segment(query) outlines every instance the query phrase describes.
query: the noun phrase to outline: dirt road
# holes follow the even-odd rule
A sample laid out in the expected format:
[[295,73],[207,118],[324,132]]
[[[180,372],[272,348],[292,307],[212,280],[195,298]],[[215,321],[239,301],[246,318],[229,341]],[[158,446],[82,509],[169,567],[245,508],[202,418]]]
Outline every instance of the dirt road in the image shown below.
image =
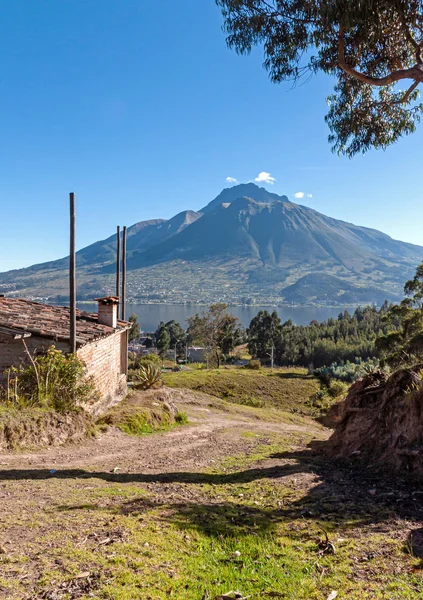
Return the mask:
[[[422,587],[414,574],[417,558],[404,553],[404,543],[423,526],[423,514],[412,489],[388,482],[329,463],[309,448],[310,441],[321,443],[331,433],[310,419],[233,405],[178,391],[175,400],[179,408],[188,414],[189,424],[164,433],[132,438],[113,428],[82,445],[53,448],[34,453],[0,454],[0,598],[27,600],[70,600],[94,598],[115,600],[212,599],[227,591],[241,588],[251,598],[265,598],[264,591],[295,600],[306,598],[326,599],[335,585],[345,598],[421,598]],[[322,526],[345,545],[334,555],[321,554],[316,541]],[[238,547],[247,558],[238,560]],[[383,592],[389,578],[390,593]]]

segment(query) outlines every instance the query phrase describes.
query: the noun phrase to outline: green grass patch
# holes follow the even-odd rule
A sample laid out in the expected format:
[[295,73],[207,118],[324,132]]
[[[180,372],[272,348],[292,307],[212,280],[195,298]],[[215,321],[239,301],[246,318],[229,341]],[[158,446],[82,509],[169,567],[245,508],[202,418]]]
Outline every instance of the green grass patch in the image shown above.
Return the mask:
[[262,369],[258,371],[246,369],[222,368],[207,370],[183,371],[176,373],[167,373],[162,377],[166,386],[177,388],[186,388],[212,395],[227,401],[248,406],[257,407],[273,406],[286,411],[298,411],[307,414],[311,414],[313,410],[309,402],[310,397],[318,391],[320,387],[318,380],[312,376],[308,375],[306,369]]
[[148,435],[157,432],[167,431],[178,425],[183,425],[188,423],[188,418],[186,414],[180,411],[175,412],[171,406],[165,403],[158,403],[146,402],[145,407],[125,401],[115,407],[98,420],[97,424],[99,427],[112,426],[116,427],[128,435]]
[[[275,434],[253,449],[249,455],[227,457],[213,472],[193,473],[189,483],[181,472],[163,484],[158,473],[149,484],[120,481],[103,481],[94,477],[79,482],[77,489],[67,480],[49,480],[49,491],[57,500],[38,512],[36,524],[31,513],[25,512],[3,525],[26,530],[29,525],[40,527],[36,546],[29,553],[37,552],[35,597],[51,597],[60,590],[77,590],[82,573],[81,598],[93,597],[105,600],[166,600],[170,597],[183,600],[213,599],[232,590],[255,599],[271,597],[295,600],[325,600],[334,589],[340,598],[383,600],[409,600],[421,598],[421,572],[417,571],[418,560],[405,552],[400,534],[405,523],[392,521],[392,529],[383,533],[384,521],[393,518],[393,507],[380,507],[368,493],[359,504],[351,490],[357,488],[346,470],[340,474],[332,473],[332,466],[310,455],[282,459],[296,439]],[[17,580],[16,575],[31,573],[25,554],[13,554],[2,562],[2,585],[12,599],[25,597],[25,578]],[[301,480],[302,474],[318,474],[331,485],[321,491]],[[336,552],[322,552],[325,530]],[[15,492],[29,484],[15,481]],[[278,462],[274,463],[274,455],[280,455]]]

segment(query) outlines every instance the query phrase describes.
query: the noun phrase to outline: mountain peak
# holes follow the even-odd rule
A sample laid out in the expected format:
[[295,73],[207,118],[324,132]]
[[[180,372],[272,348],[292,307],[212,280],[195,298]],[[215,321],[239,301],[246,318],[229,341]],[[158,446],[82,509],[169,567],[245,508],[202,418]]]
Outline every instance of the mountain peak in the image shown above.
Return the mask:
[[257,185],[252,182],[235,185],[225,189],[212,201],[200,211],[205,214],[210,213],[223,204],[228,205],[237,200],[245,197],[258,202],[269,204],[279,201],[290,202],[286,196],[280,196],[275,193],[270,192],[266,189]]
[[[423,248],[396,241],[382,233],[331,218],[250,182],[225,189],[200,212],[185,210],[167,220],[158,219],[140,222],[128,228],[127,253],[128,288],[129,298],[141,300],[164,300],[177,303],[190,301],[213,302],[218,298],[225,301],[238,302],[250,297],[265,303],[295,302],[319,304],[324,303],[346,304],[356,302],[365,303],[397,298],[406,279],[412,277],[416,266],[423,258]],[[79,289],[78,296],[82,300],[109,294],[116,263],[116,234],[79,251],[77,255]],[[67,297],[66,274],[68,263],[67,258],[0,275],[0,290],[41,297]]]

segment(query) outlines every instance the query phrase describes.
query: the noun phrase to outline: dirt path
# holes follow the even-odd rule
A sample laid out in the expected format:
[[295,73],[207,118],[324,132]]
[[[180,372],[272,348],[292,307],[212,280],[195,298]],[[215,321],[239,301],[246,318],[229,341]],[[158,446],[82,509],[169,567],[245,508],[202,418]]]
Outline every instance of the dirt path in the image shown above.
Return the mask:
[[55,470],[82,469],[110,471],[118,467],[119,473],[161,472],[165,469],[176,471],[184,471],[188,469],[203,469],[223,457],[246,452],[255,446],[254,441],[242,437],[242,432],[249,432],[260,438],[270,433],[285,434],[292,433],[299,434],[304,433],[308,438],[313,431],[319,439],[325,438],[326,431],[310,419],[304,425],[261,420],[255,415],[240,411],[226,412],[214,407],[199,405],[199,397],[207,405],[210,398],[197,394],[194,402],[183,402],[181,393],[178,408],[188,413],[190,425],[166,433],[137,437],[128,436],[116,429],[110,429],[96,439],[77,446],[54,447],[35,453],[23,453],[0,454],[0,466],[2,479],[7,478],[7,472],[15,470]]
[[[179,391],[178,408],[188,414],[190,424],[162,434],[132,437],[113,429],[82,445],[53,448],[34,453],[0,455],[0,599],[17,600],[168,600],[195,600],[220,598],[223,593],[240,588],[251,600],[273,596],[294,600],[326,600],[334,589],[340,592],[338,598],[398,600],[422,598],[423,584],[417,556],[419,542],[423,557],[423,509],[419,490],[398,479],[384,479],[327,461],[321,453],[310,450],[309,442],[322,443],[331,433],[310,419],[240,407]],[[337,549],[335,554],[317,542],[324,527]]]

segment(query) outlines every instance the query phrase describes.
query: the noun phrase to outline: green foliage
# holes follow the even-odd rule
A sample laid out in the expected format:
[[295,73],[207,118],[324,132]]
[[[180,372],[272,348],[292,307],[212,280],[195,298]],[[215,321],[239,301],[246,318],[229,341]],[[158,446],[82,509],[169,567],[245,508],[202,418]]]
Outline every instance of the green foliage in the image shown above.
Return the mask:
[[324,414],[331,406],[345,397],[348,392],[349,384],[341,381],[334,380],[330,380],[327,385],[322,385],[322,388],[315,393],[311,398],[310,403],[314,409],[318,409],[318,414]]
[[412,365],[417,362],[421,361],[423,353],[423,264],[418,266],[414,278],[406,283],[404,289],[407,296],[399,305],[391,306],[385,318],[389,331],[377,339],[376,344],[378,350],[386,363],[393,368]]
[[135,313],[131,313],[133,314],[129,317],[129,321],[131,324],[131,328],[129,331],[129,342],[134,341],[139,339],[141,334],[139,321],[138,317]]
[[162,358],[166,356],[170,346],[171,339],[169,334],[166,328],[162,328],[160,332],[159,336],[156,342],[159,353]]
[[389,307],[386,302],[379,311],[374,307],[357,308],[352,316],[346,311],[339,314],[337,319],[331,318],[320,323],[315,320],[306,326],[296,326],[290,320],[280,325],[276,312],[271,315],[266,311],[261,311],[252,321],[248,330],[249,340],[249,349],[253,357],[269,362],[269,345],[273,343],[275,350],[275,363],[282,366],[290,366],[295,365],[318,368],[335,363],[346,362],[354,362],[358,359],[366,360],[376,355],[375,341],[377,336],[387,333],[389,328],[384,318]]
[[[382,369],[379,359],[370,359],[365,361],[358,359],[353,363],[348,361],[345,363],[340,363],[336,362],[329,366],[321,367],[314,370],[314,375],[318,377],[323,383],[327,384],[332,380],[336,380],[348,383],[352,383],[370,373],[374,371]],[[388,367],[382,367],[385,372],[389,371]]]
[[85,365],[76,354],[65,354],[53,346],[44,354],[33,358],[27,350],[31,364],[10,369],[8,373],[8,386],[2,397],[3,402],[18,406],[27,406],[48,408],[61,412],[68,412],[76,409],[81,405],[91,402],[97,398],[98,394],[91,379],[87,378]]
[[260,370],[261,366],[261,364],[260,360],[255,359],[251,359],[248,363],[247,368],[254,370]]
[[131,373],[131,378],[135,386],[144,389],[148,389],[160,381],[162,373],[161,365],[154,364],[153,362],[149,361],[148,363],[136,370]]
[[171,407],[167,403],[155,402],[148,399],[139,403],[132,404],[125,401],[113,408],[98,420],[99,427],[113,426],[120,429],[127,434],[136,436],[141,435],[146,435],[162,431],[167,431],[178,425],[183,425],[188,423],[188,419],[186,414],[180,411],[175,414]]
[[140,366],[146,366],[150,364],[156,365],[157,366],[161,368],[162,364],[162,359],[156,354],[151,353],[147,355],[139,357],[138,364]]
[[[329,140],[333,145],[333,150],[351,157],[370,148],[386,148],[401,136],[414,132],[423,111],[423,104],[418,103],[419,92],[416,88],[421,82],[423,19],[423,0],[360,0],[334,2],[321,0],[216,0],[223,13],[228,45],[239,53],[247,54],[256,46],[264,47],[264,64],[273,82],[294,81],[321,72],[337,77],[334,93],[328,98],[329,110],[326,120],[331,130]],[[406,80],[407,93],[398,88],[397,83]]]
[[182,411],[178,411],[176,415],[175,416],[175,422],[179,424],[179,425],[188,424],[188,416]]
[[159,325],[159,326],[154,335],[156,340],[157,346],[159,349],[159,344],[163,343],[160,340],[167,339],[167,336],[163,333],[166,332],[169,338],[169,347],[166,349],[176,349],[177,354],[185,354],[185,349],[187,336],[185,331],[179,323],[174,320],[172,320],[166,323],[162,322]]
[[228,305],[224,303],[217,303],[212,305],[209,309],[201,314],[196,314],[188,319],[188,338],[192,344],[196,342],[202,344],[208,349],[209,355],[209,359],[214,364],[219,367],[224,355],[229,356],[233,351],[235,347],[243,342],[243,330],[239,320],[227,311]]
[[271,353],[273,346],[274,348],[280,339],[282,323],[276,311],[274,311],[270,314],[267,310],[261,310],[252,320],[247,331],[248,339],[248,350],[252,356],[258,356],[263,359],[268,359]]

